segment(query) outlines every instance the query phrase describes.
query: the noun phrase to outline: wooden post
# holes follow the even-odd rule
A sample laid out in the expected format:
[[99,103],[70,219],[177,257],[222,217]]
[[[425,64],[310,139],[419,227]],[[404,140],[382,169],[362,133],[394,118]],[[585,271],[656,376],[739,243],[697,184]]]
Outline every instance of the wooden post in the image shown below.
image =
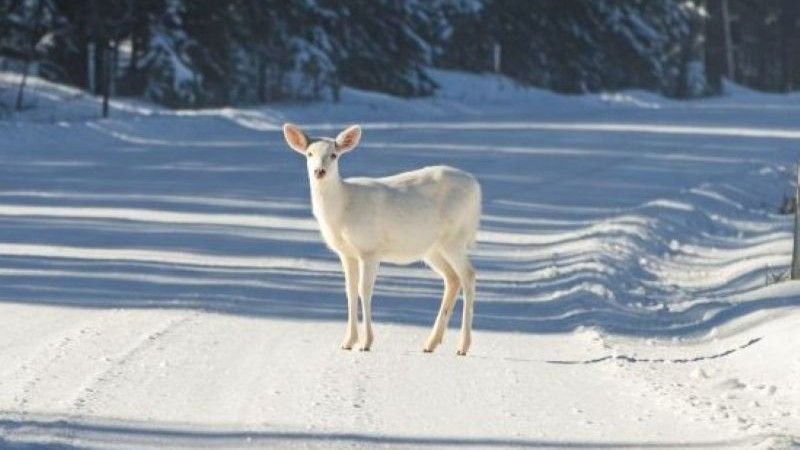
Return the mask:
[[791,266],[791,279],[796,280],[800,279],[800,165],[798,165],[796,178],[795,201],[794,224],[792,261]]

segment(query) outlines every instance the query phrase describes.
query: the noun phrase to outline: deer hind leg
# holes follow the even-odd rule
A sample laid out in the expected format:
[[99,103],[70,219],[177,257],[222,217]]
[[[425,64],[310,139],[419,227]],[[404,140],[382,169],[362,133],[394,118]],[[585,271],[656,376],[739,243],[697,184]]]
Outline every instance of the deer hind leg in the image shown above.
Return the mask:
[[426,343],[423,348],[423,352],[433,352],[438,345],[441,344],[460,286],[459,279],[455,271],[441,254],[437,252],[427,257],[424,261],[428,264],[443,278],[444,284],[444,290],[439,311],[435,321],[430,335]]
[[444,250],[444,256],[447,261],[455,271],[462,287],[464,304],[463,305],[463,315],[459,342],[457,350],[457,354],[462,356],[466,354],[471,344],[471,334],[475,293],[475,285],[476,277],[474,269],[467,254],[466,246],[458,245]]

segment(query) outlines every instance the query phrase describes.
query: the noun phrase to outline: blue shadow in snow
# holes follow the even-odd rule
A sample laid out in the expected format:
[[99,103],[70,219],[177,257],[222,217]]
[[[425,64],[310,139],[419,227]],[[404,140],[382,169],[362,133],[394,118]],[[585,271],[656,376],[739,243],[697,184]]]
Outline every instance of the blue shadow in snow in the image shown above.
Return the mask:
[[[338,273],[287,270],[273,271],[251,269],[243,272],[211,268],[180,268],[158,264],[113,262],[104,264],[50,259],[10,258],[0,258],[3,267],[15,266],[19,274],[3,273],[3,296],[7,302],[92,308],[161,308],[194,309],[220,313],[295,320],[344,321],[346,316],[342,276]],[[761,310],[800,306],[800,297],[778,296],[737,303],[721,302],[703,302],[681,311],[651,310],[627,306],[617,300],[605,299],[587,291],[577,291],[549,301],[531,302],[498,300],[503,291],[493,292],[491,300],[480,301],[480,283],[474,321],[475,329],[529,333],[554,333],[569,332],[580,326],[595,326],[613,333],[653,337],[663,337],[699,334],[737,318]],[[379,277],[372,311],[376,321],[430,327],[438,310],[441,289],[439,281],[427,279]],[[457,303],[451,327],[459,326],[461,301]]]
[[[486,437],[460,437],[410,436],[349,432],[289,432],[279,431],[209,430],[125,422],[97,419],[92,422],[60,419],[0,419],[0,430],[10,431],[23,429],[36,435],[57,436],[73,436],[93,447],[111,442],[146,448],[223,448],[227,446],[261,448],[279,445],[312,445],[316,443],[324,443],[346,446],[361,444],[380,446],[397,446],[441,448],[445,447],[494,448],[550,448],[573,449],[666,448],[731,448],[746,444],[747,440],[728,440],[697,442],[676,440],[664,442],[650,441],[604,441],[542,440]],[[14,443],[0,439],[1,448],[11,450],[77,450],[83,447],[61,444]]]

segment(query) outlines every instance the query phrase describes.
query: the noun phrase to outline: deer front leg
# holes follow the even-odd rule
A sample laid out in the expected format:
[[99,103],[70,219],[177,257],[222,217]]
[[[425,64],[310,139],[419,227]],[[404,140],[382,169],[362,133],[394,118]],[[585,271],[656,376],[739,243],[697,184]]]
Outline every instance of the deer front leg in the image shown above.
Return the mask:
[[342,350],[351,350],[358,339],[357,324],[358,293],[359,277],[359,269],[357,260],[340,254],[340,257],[345,277],[346,294],[348,309],[348,320],[346,333],[341,345]]
[[363,258],[359,260],[359,291],[361,299],[362,309],[363,333],[360,348],[361,351],[369,351],[373,340],[373,336],[371,320],[371,300],[378,267],[380,262],[373,258]]

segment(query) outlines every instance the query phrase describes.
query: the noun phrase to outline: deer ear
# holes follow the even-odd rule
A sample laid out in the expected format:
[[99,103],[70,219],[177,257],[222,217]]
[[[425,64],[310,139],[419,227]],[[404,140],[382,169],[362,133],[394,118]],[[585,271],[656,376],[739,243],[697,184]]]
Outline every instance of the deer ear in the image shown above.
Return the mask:
[[286,142],[290,148],[302,154],[305,153],[309,143],[308,137],[296,125],[289,123],[283,124],[283,131]]
[[344,153],[354,149],[359,143],[361,136],[361,129],[359,125],[352,125],[340,133],[336,138],[335,142],[337,151]]

